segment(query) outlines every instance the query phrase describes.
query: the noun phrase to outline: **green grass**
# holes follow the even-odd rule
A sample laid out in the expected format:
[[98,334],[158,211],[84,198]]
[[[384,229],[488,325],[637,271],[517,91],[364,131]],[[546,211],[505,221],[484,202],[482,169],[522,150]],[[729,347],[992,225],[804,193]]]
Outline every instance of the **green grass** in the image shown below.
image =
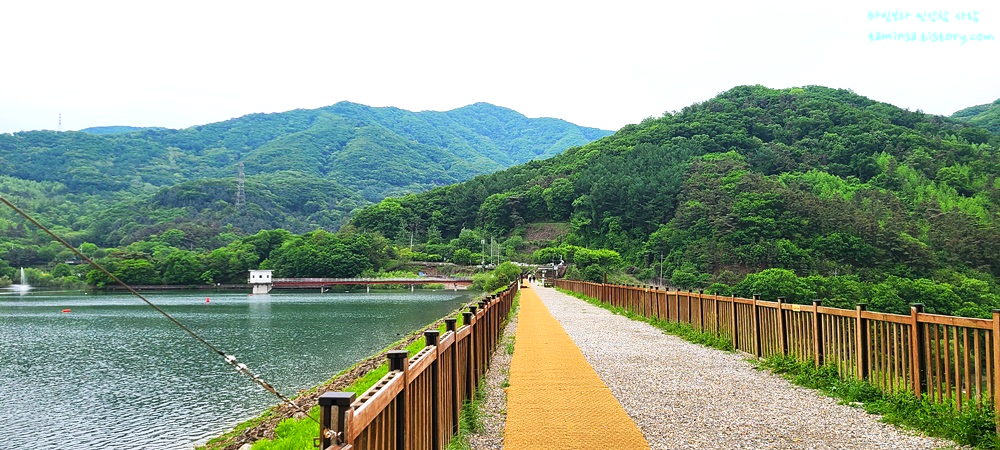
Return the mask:
[[[521,294],[519,290],[512,302],[510,311],[503,323],[503,327],[505,328],[509,319],[516,316],[519,310],[519,302]],[[504,338],[505,349],[508,355],[513,355],[514,350],[515,338],[514,334]]]
[[[281,421],[275,430],[275,440],[262,439],[254,443],[252,449],[257,450],[286,450],[305,448],[312,448],[313,437],[319,437],[319,427],[316,422],[308,418],[298,419],[288,418]],[[356,380],[343,390],[360,395],[369,389],[388,373],[388,363],[384,363]],[[426,346],[425,339],[417,339],[405,347],[410,358]],[[319,418],[319,406],[310,409],[309,415],[315,418]],[[306,442],[309,446],[304,446]]]
[[451,440],[446,448],[448,450],[471,450],[469,439],[470,434],[481,432],[483,428],[483,421],[481,407],[486,395],[484,381],[481,380],[472,399],[463,402],[459,417],[459,431]]
[[775,356],[753,362],[760,370],[767,370],[780,375],[800,386],[816,389],[829,396],[840,399],[842,403],[849,404],[860,403],[868,413],[881,415],[884,422],[921,431],[928,435],[952,440],[961,445],[971,446],[977,449],[991,449],[1000,448],[1000,441],[996,435],[994,412],[990,409],[965,408],[959,412],[951,401],[940,403],[929,401],[926,397],[918,398],[907,392],[888,394],[868,382],[851,379],[840,379],[835,366],[816,367],[813,363],[797,361],[793,356]]
[[650,324],[666,333],[680,337],[688,341],[709,347],[727,351],[733,351],[732,342],[728,335],[715,335],[709,332],[699,331],[689,324],[663,320],[642,316],[631,311],[604,303],[595,298],[557,287],[556,290],[612,312],[630,319]]
[[[275,429],[275,440],[262,439],[253,444],[252,448],[256,450],[292,450],[309,449],[313,448],[313,439],[319,436],[317,423],[309,419],[298,420],[298,419],[289,418],[281,421]],[[309,410],[309,414],[314,417],[319,417],[319,407],[317,406]]]
[[240,423],[227,433],[213,438],[207,441],[205,445],[196,447],[196,450],[212,449],[225,442],[237,436],[247,429],[252,428],[266,421],[275,413],[270,409],[256,417]]

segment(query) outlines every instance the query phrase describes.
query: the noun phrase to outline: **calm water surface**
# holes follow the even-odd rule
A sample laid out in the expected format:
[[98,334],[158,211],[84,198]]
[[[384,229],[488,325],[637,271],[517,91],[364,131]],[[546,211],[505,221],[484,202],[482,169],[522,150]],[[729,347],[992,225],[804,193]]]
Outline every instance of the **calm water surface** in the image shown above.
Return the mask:
[[[107,449],[112,448],[187,449],[257,414],[277,401],[202,345],[136,298],[127,295],[32,291],[24,295],[9,290],[0,292],[0,448],[50,448]],[[207,304],[205,292],[149,294],[148,298],[223,351],[239,359],[286,395],[319,383],[406,334],[440,318],[471,297],[461,291],[356,293],[278,293],[254,297],[241,293],[211,293]]]

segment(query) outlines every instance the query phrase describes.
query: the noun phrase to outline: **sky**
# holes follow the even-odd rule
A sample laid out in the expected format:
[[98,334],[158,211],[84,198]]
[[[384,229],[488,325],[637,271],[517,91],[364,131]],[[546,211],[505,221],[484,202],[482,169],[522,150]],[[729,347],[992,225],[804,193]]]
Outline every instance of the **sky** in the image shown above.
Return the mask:
[[581,125],[613,130],[705,100],[738,85],[759,84],[774,88],[813,85],[850,89],[859,94],[905,108],[943,115],[1000,98],[1000,1],[747,2],[691,1],[430,1],[192,1],[14,0],[0,3],[0,133],[59,128],[63,131],[114,125],[184,128],[251,114],[321,107],[343,101],[413,110],[448,110],[481,101],[511,108],[530,117],[556,117]]

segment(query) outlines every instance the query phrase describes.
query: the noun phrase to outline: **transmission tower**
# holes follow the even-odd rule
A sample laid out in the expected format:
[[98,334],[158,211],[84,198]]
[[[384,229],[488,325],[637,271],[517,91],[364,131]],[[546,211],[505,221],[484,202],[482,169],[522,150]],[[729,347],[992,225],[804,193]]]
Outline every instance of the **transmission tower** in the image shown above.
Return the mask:
[[235,201],[236,207],[238,211],[242,211],[245,207],[246,202],[245,197],[245,188],[244,163],[240,162],[238,165],[238,183]]
[[61,132],[61,111],[58,116],[58,123],[57,132]]

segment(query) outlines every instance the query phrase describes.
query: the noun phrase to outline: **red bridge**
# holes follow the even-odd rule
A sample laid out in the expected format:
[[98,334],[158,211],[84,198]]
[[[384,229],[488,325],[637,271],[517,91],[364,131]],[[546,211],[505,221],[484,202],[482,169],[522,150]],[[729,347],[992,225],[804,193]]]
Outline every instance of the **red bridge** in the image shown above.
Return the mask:
[[470,286],[472,282],[472,277],[421,277],[417,278],[275,278],[270,281],[274,289],[296,289],[319,288],[323,290],[338,285],[364,285],[368,286],[381,284],[406,285],[410,285],[411,291],[416,284],[443,284],[446,289],[455,289]]

